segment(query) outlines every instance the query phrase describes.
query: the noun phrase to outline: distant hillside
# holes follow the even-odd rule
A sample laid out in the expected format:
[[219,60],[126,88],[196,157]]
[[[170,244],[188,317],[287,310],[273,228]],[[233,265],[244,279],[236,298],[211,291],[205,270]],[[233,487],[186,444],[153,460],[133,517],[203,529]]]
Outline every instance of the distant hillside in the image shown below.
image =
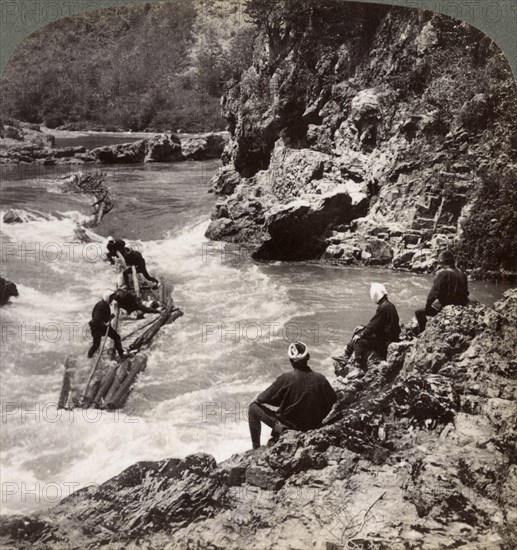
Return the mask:
[[1,84],[3,117],[13,117],[25,122],[44,123],[51,128],[129,130],[171,130],[200,131],[222,129],[226,125],[220,114],[219,100],[227,81],[240,78],[240,73],[251,64],[253,27],[245,23],[239,2],[208,2],[204,0],[173,0],[165,3],[127,6],[99,10],[60,20],[34,33],[17,48],[6,69]]

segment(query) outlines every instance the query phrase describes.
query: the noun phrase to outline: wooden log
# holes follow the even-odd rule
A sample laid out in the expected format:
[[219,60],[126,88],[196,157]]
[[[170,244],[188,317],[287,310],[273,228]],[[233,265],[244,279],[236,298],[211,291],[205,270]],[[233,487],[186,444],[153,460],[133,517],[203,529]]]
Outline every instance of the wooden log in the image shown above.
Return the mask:
[[104,214],[105,204],[104,199],[99,206],[99,208],[96,214],[95,221],[95,226],[99,225],[102,220]]
[[70,391],[71,384],[70,379],[70,372],[65,363],[65,368],[63,378],[62,386],[60,396],[58,402],[58,409],[64,409],[67,403]]
[[[113,307],[115,311],[114,315],[115,315],[114,319],[112,321],[111,325],[113,329],[114,329],[117,333],[118,329],[120,314],[120,309],[118,304],[114,299],[113,303]],[[115,342],[112,340],[109,346],[109,355],[112,359],[115,355]]]
[[147,357],[143,354],[139,354],[134,359],[129,373],[115,394],[112,400],[112,408],[119,408],[124,405],[129,395],[133,383],[139,373],[145,369],[147,362]]
[[132,266],[133,285],[137,298],[141,298],[141,294],[136,267],[136,266]]
[[116,251],[118,252],[116,253],[119,260],[124,268],[127,267],[126,262],[124,257],[121,253],[120,251]]
[[155,322],[143,335],[136,339],[129,348],[129,350],[134,350],[139,349],[143,346],[149,344],[160,329],[164,325],[174,321],[183,315],[182,311],[171,305],[170,304]]
[[97,369],[99,362],[104,350],[108,336],[110,325],[109,323],[108,323],[105,335],[103,339],[101,348],[99,352],[94,366],[90,373],[85,387],[84,394],[88,393],[89,386],[94,375]]
[[118,365],[115,376],[111,385],[104,399],[104,404],[106,408],[114,408],[113,405],[114,401],[113,399],[118,389],[128,375],[128,369],[129,371],[132,360],[133,359],[129,358],[124,361]]
[[103,378],[103,380],[97,392],[93,401],[93,404],[97,407],[101,406],[102,402],[113,383],[119,364],[115,363],[109,366]]
[[90,384],[84,395],[83,399],[82,408],[89,408],[102,382],[101,378],[97,375],[90,383]]

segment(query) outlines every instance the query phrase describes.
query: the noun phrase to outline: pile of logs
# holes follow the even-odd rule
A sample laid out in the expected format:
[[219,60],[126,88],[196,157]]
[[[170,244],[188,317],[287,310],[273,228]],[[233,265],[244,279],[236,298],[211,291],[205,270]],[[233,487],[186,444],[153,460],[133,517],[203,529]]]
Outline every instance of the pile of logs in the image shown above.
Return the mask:
[[96,200],[92,205],[93,209],[92,215],[89,221],[84,224],[85,227],[94,227],[100,224],[104,216],[108,214],[115,206],[110,197],[108,188],[105,185],[106,173],[99,171],[94,172],[76,173],[67,178],[63,188],[65,192],[78,193],[94,196]]

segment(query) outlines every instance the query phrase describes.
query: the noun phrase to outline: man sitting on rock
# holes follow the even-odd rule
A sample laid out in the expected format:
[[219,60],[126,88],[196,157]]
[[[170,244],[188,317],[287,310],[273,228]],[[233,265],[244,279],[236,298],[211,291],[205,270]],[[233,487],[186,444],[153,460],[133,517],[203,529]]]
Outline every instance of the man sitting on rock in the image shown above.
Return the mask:
[[348,380],[362,378],[366,372],[368,356],[371,351],[375,351],[382,359],[386,359],[388,344],[399,340],[400,332],[399,316],[396,307],[388,299],[387,291],[383,284],[372,283],[370,289],[370,295],[372,302],[378,306],[375,314],[365,327],[357,327],[352,339],[346,347],[344,356],[335,359],[346,363],[355,352],[354,367],[347,376]]
[[415,311],[415,316],[418,322],[420,332],[424,332],[427,322],[427,317],[434,317],[445,305],[457,305],[466,306],[469,302],[468,295],[469,297],[468,282],[465,273],[455,266],[455,257],[451,251],[445,250],[440,254],[439,261],[444,269],[438,272],[431,289],[428,295],[425,308]]
[[[278,377],[274,383],[257,397],[249,406],[248,419],[253,449],[260,448],[261,421],[272,428],[272,436],[275,440],[286,429],[305,431],[320,427],[323,420],[328,414],[337,398],[332,387],[324,376],[311,370],[308,363],[310,357],[307,346],[302,342],[295,342],[288,347],[288,354],[293,370]],[[267,406],[279,408],[276,412]]]

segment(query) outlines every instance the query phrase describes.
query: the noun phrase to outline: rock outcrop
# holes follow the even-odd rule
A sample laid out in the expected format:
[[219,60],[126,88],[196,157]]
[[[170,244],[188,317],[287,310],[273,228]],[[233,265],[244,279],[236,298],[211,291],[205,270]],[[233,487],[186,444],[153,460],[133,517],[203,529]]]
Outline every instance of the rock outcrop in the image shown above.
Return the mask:
[[16,285],[12,282],[0,276],[0,307],[6,305],[9,301],[11,297],[18,297],[19,295]]
[[[422,272],[432,270],[441,249],[460,243],[474,203],[482,199],[479,194],[488,169],[494,175],[489,183],[493,189],[506,169],[516,178],[517,92],[509,65],[495,43],[474,28],[446,16],[409,9],[324,0],[307,2],[303,10],[281,2],[266,14],[256,16],[261,31],[256,39],[254,63],[227,92],[221,103],[231,131],[231,140],[223,155],[224,168],[214,177],[214,190],[225,197],[217,207],[208,237],[249,243],[256,251],[262,248],[264,239],[270,238],[267,211],[299,200],[317,203],[319,194],[346,188],[356,205],[353,222],[344,228],[338,216],[330,227],[316,226],[310,239],[297,243],[302,249],[285,254],[285,247],[276,247],[276,259],[324,257],[332,261],[387,265]],[[250,212],[233,216],[232,223],[218,221],[222,202],[229,212],[239,212],[249,200],[256,205]],[[502,209],[514,203],[508,185],[495,208],[495,218],[510,218]],[[341,253],[334,247],[343,245],[361,249],[361,254],[352,257]],[[327,251],[313,245],[339,233],[342,240],[327,244]],[[516,256],[517,238],[509,238],[508,265]],[[492,262],[492,269],[503,269],[504,253]],[[285,234],[275,237],[289,240],[294,226],[285,225]],[[510,231],[515,224],[508,221],[502,231]]]
[[493,309],[476,304],[467,307],[447,306],[429,324],[419,339],[406,339],[390,346],[386,362],[370,357],[368,373],[360,383],[348,383],[339,376],[337,381],[339,400],[321,428],[304,433],[286,431],[275,443],[216,464],[212,457],[200,454],[178,459],[138,463],[100,486],[79,490],[47,513],[26,517],[1,517],[0,540],[9,547],[80,548],[108,545],[120,549],[135,539],[151,548],[253,548],[262,550],[287,547],[302,548],[383,548],[391,550],[456,547],[498,550],[510,549],[517,538],[517,451],[517,380],[515,374],[515,343],[517,336],[517,290],[513,289]]
[[0,144],[0,164],[27,163],[37,163],[45,165],[66,164],[100,163],[105,164],[156,162],[174,162],[186,160],[203,160],[219,158],[228,142],[229,136],[227,132],[216,132],[204,134],[183,136],[181,139],[174,134],[168,134],[158,135],[133,142],[100,147],[87,151],[83,146],[60,148],[54,148],[54,139],[46,133],[39,141],[32,139],[26,142],[23,136],[17,141],[4,139]]

